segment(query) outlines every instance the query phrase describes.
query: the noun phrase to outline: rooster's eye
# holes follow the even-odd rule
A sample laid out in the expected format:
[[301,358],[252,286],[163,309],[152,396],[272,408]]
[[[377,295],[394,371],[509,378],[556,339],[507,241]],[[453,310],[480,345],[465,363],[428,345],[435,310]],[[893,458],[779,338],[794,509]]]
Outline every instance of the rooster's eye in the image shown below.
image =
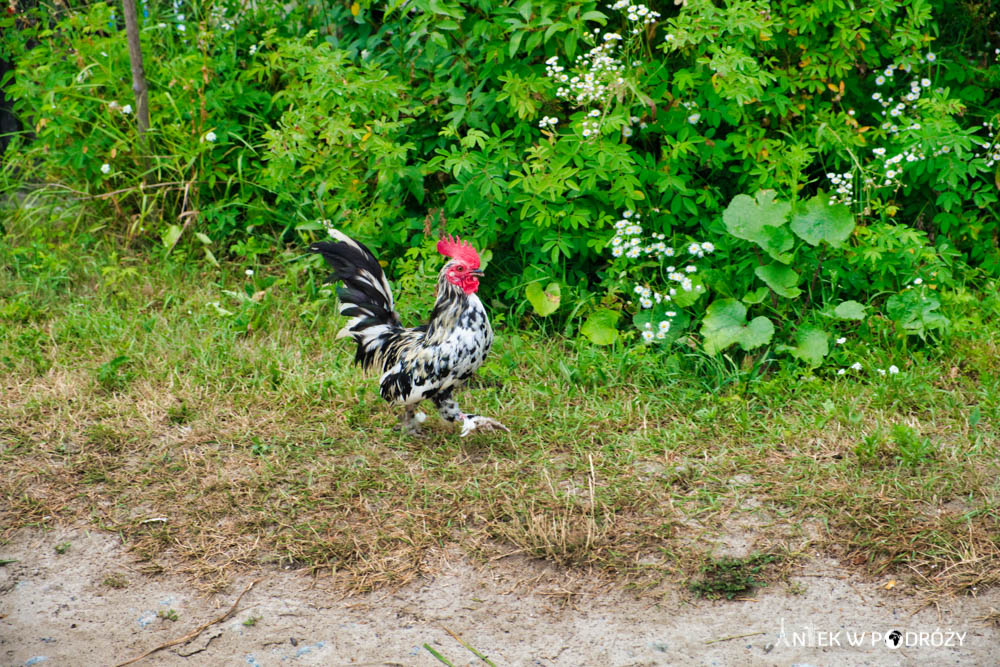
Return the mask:
[[465,267],[460,265],[458,266],[457,266],[455,270],[459,272],[461,272],[465,270]]

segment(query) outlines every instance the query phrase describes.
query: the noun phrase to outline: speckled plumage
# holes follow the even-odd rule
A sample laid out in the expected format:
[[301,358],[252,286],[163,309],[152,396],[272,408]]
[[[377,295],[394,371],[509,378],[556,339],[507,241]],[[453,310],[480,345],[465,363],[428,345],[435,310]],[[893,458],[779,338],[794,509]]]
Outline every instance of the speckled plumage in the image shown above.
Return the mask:
[[[480,275],[478,257],[473,249],[474,263],[464,249],[442,268],[437,285],[437,297],[428,324],[412,328],[403,327],[395,310],[391,289],[377,260],[366,246],[334,230],[334,241],[315,243],[309,250],[321,254],[334,271],[329,280],[345,283],[337,291],[340,298],[340,313],[350,318],[337,337],[352,337],[358,345],[354,361],[364,368],[380,371],[380,394],[387,402],[404,407],[403,426],[407,431],[416,431],[420,419],[415,406],[424,399],[432,400],[444,420],[463,423],[463,436],[477,428],[488,430],[505,427],[491,419],[462,413],[452,397],[452,392],[463,384],[483,363],[493,341],[493,334],[486,311],[475,291],[478,286],[476,275]],[[446,244],[443,253],[454,247]]]

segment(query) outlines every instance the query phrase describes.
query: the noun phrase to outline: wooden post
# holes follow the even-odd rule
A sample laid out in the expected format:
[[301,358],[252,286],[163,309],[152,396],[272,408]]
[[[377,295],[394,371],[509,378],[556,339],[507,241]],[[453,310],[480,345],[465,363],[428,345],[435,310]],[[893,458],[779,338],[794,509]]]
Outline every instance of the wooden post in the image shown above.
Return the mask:
[[139,33],[139,28],[135,0],[122,0],[123,2],[132,76],[132,86],[136,103],[136,115],[140,139],[144,139],[145,134],[149,127],[148,92],[143,65]]

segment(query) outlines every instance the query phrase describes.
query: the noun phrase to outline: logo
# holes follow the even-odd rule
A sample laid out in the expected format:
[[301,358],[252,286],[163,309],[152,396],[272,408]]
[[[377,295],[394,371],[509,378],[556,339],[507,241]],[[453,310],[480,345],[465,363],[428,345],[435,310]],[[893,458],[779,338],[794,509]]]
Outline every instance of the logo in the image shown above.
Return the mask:
[[885,635],[885,643],[888,648],[895,649],[901,645],[903,638],[902,632],[898,630],[894,630]]

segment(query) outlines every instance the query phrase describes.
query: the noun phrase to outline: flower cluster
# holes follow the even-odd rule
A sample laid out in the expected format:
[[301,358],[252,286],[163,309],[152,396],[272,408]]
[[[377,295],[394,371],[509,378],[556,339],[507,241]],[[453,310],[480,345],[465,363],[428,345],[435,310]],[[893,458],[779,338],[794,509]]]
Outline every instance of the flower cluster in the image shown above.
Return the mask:
[[[626,210],[615,224],[615,234],[610,243],[612,255],[617,258],[642,259],[652,258],[660,260],[677,257],[679,253],[665,242],[666,236],[661,233],[650,233],[648,242],[644,242],[641,215],[631,210]],[[704,290],[702,283],[693,281],[693,275],[699,270],[695,264],[689,264],[681,268],[674,266],[664,266],[668,285],[664,291],[657,291],[645,284],[635,284],[632,290],[638,301],[638,306],[645,311],[662,304],[670,303],[680,292],[700,292]],[[666,338],[671,328],[676,311],[657,311],[659,323],[646,322],[640,329],[643,341],[649,343]],[[709,242],[692,242],[687,247],[687,253],[694,258],[702,258],[715,251],[715,246]]]
[[610,90],[620,88],[625,82],[621,74],[625,66],[616,53],[621,36],[616,33],[605,33],[602,43],[577,57],[574,67],[580,73],[571,76],[565,72],[565,67],[559,64],[558,56],[553,56],[546,61],[546,74],[560,85],[555,95],[579,106],[600,102],[606,99]]
[[626,210],[615,224],[616,235],[611,239],[612,256],[617,257],[625,256],[633,259],[642,256],[671,257],[675,256],[675,250],[664,243],[665,235],[653,233],[654,242],[643,246],[641,237],[643,230],[640,221],[640,215],[630,210]]
[[[876,90],[870,97],[882,107],[880,113],[881,119],[880,128],[892,136],[898,137],[908,132],[916,132],[922,129],[921,123],[908,119],[908,113],[912,112],[917,102],[933,85],[931,79],[916,72],[909,63],[888,65],[876,74],[874,82],[878,87],[893,82],[904,83],[907,76],[913,76],[906,85],[909,90],[898,98]],[[918,147],[911,148],[890,154],[885,147],[874,147],[870,167],[859,181],[866,189],[897,186],[903,183],[904,168],[906,164],[926,160],[928,155]],[[854,174],[849,171],[842,173],[831,172],[826,175],[833,191],[829,200],[830,204],[842,203],[849,205],[856,203]],[[930,158],[951,152],[951,146],[943,145],[931,153]],[[926,53],[923,60],[932,64],[936,59],[935,53]],[[849,115],[854,116],[854,110],[849,110]]]
[[[656,339],[662,340],[665,339],[667,334],[670,330],[672,323],[672,319],[660,320],[655,331],[651,322],[645,323],[641,334],[643,341],[649,343]],[[669,318],[673,318],[677,314],[673,311],[666,311],[665,315]]]
[[980,146],[984,149],[985,153],[984,158],[986,167],[990,168],[999,163],[1000,163],[1000,142],[997,141],[994,128],[992,122],[987,123],[983,123],[983,127],[988,136],[988,140],[981,142]]
[[112,100],[108,105],[109,111],[118,111],[123,115],[127,115],[132,113],[133,109],[130,104],[121,105],[116,101]]
[[[895,365],[890,365],[888,369],[876,368],[874,369],[880,376],[892,375],[896,375],[900,372],[898,367]],[[841,368],[837,371],[837,375],[843,376],[850,370],[859,372],[863,370],[863,366],[860,362],[856,362],[846,368]]]
[[589,112],[581,124],[582,136],[587,137],[598,134],[601,126],[600,121],[601,113],[599,109],[594,109]]
[[660,13],[649,9],[646,5],[638,3],[634,4],[629,0],[617,0],[610,8],[615,11],[622,10],[626,13],[626,17],[629,21],[645,25],[650,25],[654,23],[661,17]]
[[559,123],[558,118],[554,117],[546,116],[539,122],[539,127],[542,129],[550,129],[555,127]]
[[854,203],[853,194],[853,175],[851,171],[841,173],[837,173],[831,172],[826,175],[834,189],[835,194],[831,195],[829,200],[829,204],[843,203],[849,206]]

